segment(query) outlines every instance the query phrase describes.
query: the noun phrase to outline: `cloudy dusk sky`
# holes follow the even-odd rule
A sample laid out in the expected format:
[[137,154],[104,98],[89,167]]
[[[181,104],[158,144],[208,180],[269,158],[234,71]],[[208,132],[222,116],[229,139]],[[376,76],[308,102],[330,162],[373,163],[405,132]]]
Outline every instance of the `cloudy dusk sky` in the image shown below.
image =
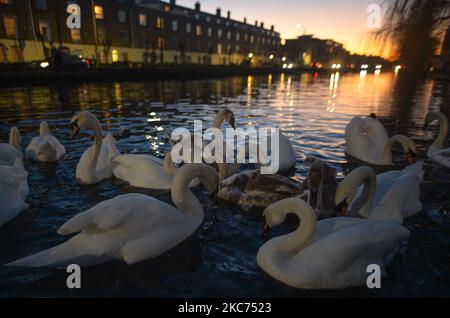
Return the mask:
[[[380,50],[371,45],[367,33],[371,31],[367,26],[367,19],[369,15],[366,10],[369,4],[381,4],[384,0],[262,0],[201,0],[202,11],[215,13],[217,7],[221,7],[223,16],[229,9],[233,19],[242,21],[245,16],[252,25],[256,20],[264,22],[267,27],[273,24],[283,39],[296,37],[303,34],[313,34],[319,38],[329,38],[342,43],[351,53],[370,54],[381,54]],[[177,0],[177,4],[188,7],[193,8],[196,0]]]

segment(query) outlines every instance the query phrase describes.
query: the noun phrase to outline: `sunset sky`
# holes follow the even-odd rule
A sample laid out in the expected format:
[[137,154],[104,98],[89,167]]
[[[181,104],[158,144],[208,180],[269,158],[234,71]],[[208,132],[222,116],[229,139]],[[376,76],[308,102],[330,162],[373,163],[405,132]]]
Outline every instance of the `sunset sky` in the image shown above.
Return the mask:
[[[267,27],[274,24],[277,31],[281,33],[282,38],[293,38],[304,33],[313,34],[319,38],[330,38],[342,43],[351,53],[370,54],[381,54],[380,50],[369,44],[367,33],[371,31],[367,26],[367,19],[369,15],[366,11],[369,4],[381,4],[384,0],[265,0],[201,0],[202,11],[215,13],[218,6],[222,9],[222,15],[226,15],[226,11],[230,10],[233,19],[242,20],[245,16],[252,25],[256,20],[264,22]],[[177,4],[193,8],[196,0],[177,0]],[[300,23],[302,27],[297,27]]]

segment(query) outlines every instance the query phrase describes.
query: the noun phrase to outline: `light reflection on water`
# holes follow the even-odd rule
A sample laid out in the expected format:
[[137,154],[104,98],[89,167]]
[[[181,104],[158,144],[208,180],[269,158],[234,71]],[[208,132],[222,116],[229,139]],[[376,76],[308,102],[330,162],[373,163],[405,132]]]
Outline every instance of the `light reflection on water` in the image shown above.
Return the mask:
[[[427,109],[436,109],[450,115],[450,84],[428,80],[401,80],[397,74],[334,74],[324,75],[304,73],[295,75],[279,75],[236,77],[218,80],[109,83],[23,88],[0,89],[0,137],[6,141],[9,127],[14,124],[21,129],[24,147],[37,132],[40,121],[47,120],[53,132],[67,147],[67,157],[56,165],[26,163],[31,191],[29,199],[30,207],[16,219],[0,229],[0,264],[54,245],[64,240],[56,234],[56,229],[73,215],[120,193],[140,191],[170,202],[170,197],[165,193],[133,189],[112,178],[95,186],[81,187],[74,181],[75,166],[81,154],[93,141],[86,134],[76,141],[68,141],[70,119],[78,110],[92,110],[99,117],[104,129],[113,133],[122,152],[147,153],[163,156],[168,149],[166,129],[189,126],[196,120],[205,120],[204,128],[211,124],[216,112],[226,106],[235,112],[238,126],[280,127],[292,141],[298,156],[295,179],[302,180],[307,170],[302,164],[306,155],[319,157],[335,165],[341,176],[356,166],[345,157],[343,135],[345,126],[353,116],[374,113],[396,123],[387,127],[390,133],[405,133],[415,137],[422,157],[435,134],[421,129]],[[112,263],[83,271],[85,286],[81,291],[65,290],[65,272],[56,270],[29,270],[0,268],[0,296],[269,296],[320,296],[324,295],[383,296],[450,295],[448,210],[450,205],[449,188],[427,180],[423,188],[424,212],[406,223],[412,231],[412,238],[402,249],[391,269],[394,278],[385,281],[381,291],[371,292],[361,288],[333,293],[316,293],[293,290],[277,283],[262,273],[256,266],[255,257],[261,242],[261,217],[243,214],[234,208],[211,202],[200,192],[206,207],[205,223],[198,233],[174,250],[155,260],[134,266]],[[292,224],[280,228],[278,233],[292,229]]]

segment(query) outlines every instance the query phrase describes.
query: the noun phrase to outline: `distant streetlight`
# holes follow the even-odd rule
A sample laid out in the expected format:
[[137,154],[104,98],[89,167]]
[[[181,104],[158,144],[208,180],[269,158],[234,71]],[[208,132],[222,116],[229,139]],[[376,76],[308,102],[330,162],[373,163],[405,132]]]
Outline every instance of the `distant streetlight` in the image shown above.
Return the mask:
[[248,57],[251,59],[252,57],[253,59],[254,54],[253,53],[249,53]]
[[282,61],[284,62],[288,59],[286,57],[282,57]]
[[272,60],[274,59],[274,55],[272,54],[268,57]]

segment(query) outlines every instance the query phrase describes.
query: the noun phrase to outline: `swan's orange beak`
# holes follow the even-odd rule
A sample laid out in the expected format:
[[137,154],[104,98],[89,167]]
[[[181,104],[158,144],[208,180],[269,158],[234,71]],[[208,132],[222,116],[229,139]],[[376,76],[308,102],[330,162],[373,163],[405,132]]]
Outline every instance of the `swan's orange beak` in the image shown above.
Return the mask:
[[266,240],[267,239],[269,235],[271,230],[270,226],[266,223],[264,226],[263,234],[263,238]]
[[72,124],[71,127],[71,131],[70,138],[71,140],[75,138],[77,136],[80,131],[80,129],[76,124]]

